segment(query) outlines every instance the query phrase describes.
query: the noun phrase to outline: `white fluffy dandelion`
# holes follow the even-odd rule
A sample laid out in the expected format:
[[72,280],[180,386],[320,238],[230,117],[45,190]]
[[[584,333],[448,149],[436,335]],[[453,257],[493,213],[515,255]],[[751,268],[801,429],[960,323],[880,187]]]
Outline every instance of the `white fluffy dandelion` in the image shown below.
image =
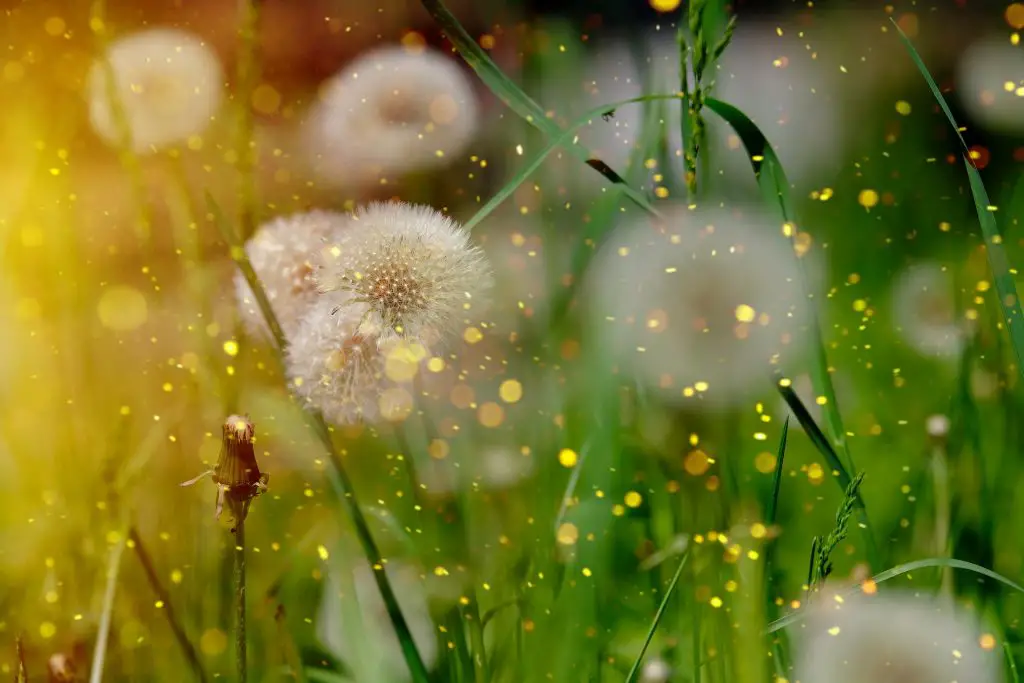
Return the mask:
[[346,424],[375,419],[380,413],[379,402],[382,382],[385,376],[386,353],[378,348],[376,337],[368,329],[360,333],[361,312],[358,307],[338,305],[345,297],[323,296],[307,309],[287,350],[287,371],[296,394],[308,406],[322,412],[329,421],[336,424]]
[[[410,680],[410,675],[385,605],[380,595],[370,568],[361,565],[352,570],[336,568],[327,574],[317,618],[317,636],[324,646],[353,669],[354,680],[396,683]],[[437,643],[436,628],[431,618],[425,582],[413,567],[389,561],[384,569],[395,590],[400,610],[409,627],[418,651],[429,670],[437,663]],[[352,573],[345,578],[342,571]],[[351,583],[355,591],[346,588]]]
[[[277,218],[262,226],[245,246],[245,250],[262,285],[285,335],[291,340],[303,316],[319,295],[313,276],[319,253],[327,241],[338,237],[349,223],[345,215],[322,211],[312,211]],[[253,293],[242,273],[235,275],[236,294],[243,323],[251,334],[268,339],[271,334]]]
[[[203,131],[216,113],[223,99],[224,75],[219,59],[212,49],[194,35],[177,29],[162,28],[148,30],[124,37],[110,45],[107,56],[114,75],[116,96],[123,106],[134,149],[141,153],[178,142]],[[87,88],[91,123],[96,133],[108,143],[118,144],[120,137],[108,90],[107,70],[102,62],[96,61],[89,72]]]
[[911,265],[898,275],[893,285],[892,304],[892,317],[896,330],[910,347],[924,355],[938,357],[955,357],[961,352],[966,341],[966,328],[957,322],[951,275],[941,266],[933,263]]
[[1003,37],[990,37],[972,44],[961,56],[957,66],[957,92],[959,98],[972,117],[983,126],[999,132],[1014,133],[1024,130],[1024,52]]
[[429,347],[440,343],[469,316],[482,313],[484,297],[492,285],[492,275],[482,251],[469,243],[469,233],[451,219],[429,207],[396,202],[373,203],[352,215],[353,224],[338,239],[323,249],[323,262],[315,277],[322,292],[342,291],[350,296],[349,306],[359,304],[365,309],[359,331],[374,330],[382,344],[396,337],[418,341]]
[[478,107],[470,79],[454,60],[437,51],[429,50],[413,52],[401,47],[383,47],[365,54],[324,85],[320,100],[310,113],[305,133],[314,168],[323,179],[340,184],[357,184],[376,181],[381,177],[445,165],[463,150],[472,139],[478,126]]
[[784,350],[797,354],[806,336],[803,328],[810,303],[800,286],[798,266],[791,243],[774,220],[720,209],[691,211],[682,206],[667,210],[664,233],[646,220],[617,229],[596,257],[587,275],[589,311],[597,332],[621,370],[638,381],[680,401],[697,396],[709,404],[734,404],[770,388],[772,366],[779,363]]
[[803,683],[905,683],[909,681],[991,683],[1001,681],[1000,650],[984,650],[982,633],[972,618],[965,614],[952,613],[948,605],[898,592],[849,598],[841,602],[823,596],[804,629],[795,678]]

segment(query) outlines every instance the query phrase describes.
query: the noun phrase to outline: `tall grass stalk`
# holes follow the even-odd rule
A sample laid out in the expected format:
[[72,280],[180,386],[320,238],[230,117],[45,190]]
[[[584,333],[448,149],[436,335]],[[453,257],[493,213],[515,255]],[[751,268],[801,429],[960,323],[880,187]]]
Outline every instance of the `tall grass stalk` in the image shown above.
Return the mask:
[[[429,683],[429,675],[425,664],[415,644],[409,627],[401,611],[394,591],[387,577],[382,556],[371,534],[368,523],[357,500],[354,487],[339,453],[334,444],[330,428],[319,411],[306,411],[312,426],[327,452],[331,468],[327,470],[329,480],[337,496],[351,517],[359,542],[370,565],[377,586],[388,612],[414,683]],[[288,344],[263,288],[249,260],[243,245],[230,228],[223,214],[211,195],[207,192],[206,201],[215,223],[229,246],[232,257],[252,291],[274,339],[277,352],[282,359]]]

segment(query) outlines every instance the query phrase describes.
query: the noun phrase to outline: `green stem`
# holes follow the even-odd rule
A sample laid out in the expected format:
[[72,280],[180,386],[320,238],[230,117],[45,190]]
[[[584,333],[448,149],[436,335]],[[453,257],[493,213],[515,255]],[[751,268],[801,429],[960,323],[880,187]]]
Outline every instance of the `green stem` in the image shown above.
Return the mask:
[[247,683],[247,649],[246,626],[246,597],[245,534],[245,524],[244,519],[238,519],[234,535],[234,559],[235,589],[237,604],[236,642],[236,667],[238,683]]
[[[361,546],[370,564],[376,583],[400,642],[403,654],[410,669],[414,683],[429,683],[429,673],[417,649],[408,625],[399,607],[397,599],[384,570],[383,558],[373,538],[355,495],[355,489],[332,439],[330,429],[320,412],[310,410],[309,414],[315,431],[326,451],[332,468],[327,471],[328,478],[337,496],[351,517]],[[279,357],[283,359],[288,344],[265,292],[243,248],[237,241],[218,206],[208,192],[205,198],[215,222],[225,240],[230,246],[231,253],[252,291],[274,339]]]

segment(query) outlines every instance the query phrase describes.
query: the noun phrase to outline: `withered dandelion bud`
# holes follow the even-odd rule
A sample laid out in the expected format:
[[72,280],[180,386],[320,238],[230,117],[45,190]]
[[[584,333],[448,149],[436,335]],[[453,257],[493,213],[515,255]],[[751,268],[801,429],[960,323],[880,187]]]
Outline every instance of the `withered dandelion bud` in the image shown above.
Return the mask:
[[74,660],[68,655],[61,653],[55,653],[48,659],[48,673],[50,683],[69,683],[78,680]]
[[217,464],[214,468],[180,485],[185,486],[193,484],[207,475],[211,475],[217,487],[215,518],[220,519],[226,502],[232,529],[246,518],[251,501],[267,489],[269,475],[261,473],[255,458],[253,443],[255,431],[255,426],[248,416],[231,415],[222,426],[222,444]]

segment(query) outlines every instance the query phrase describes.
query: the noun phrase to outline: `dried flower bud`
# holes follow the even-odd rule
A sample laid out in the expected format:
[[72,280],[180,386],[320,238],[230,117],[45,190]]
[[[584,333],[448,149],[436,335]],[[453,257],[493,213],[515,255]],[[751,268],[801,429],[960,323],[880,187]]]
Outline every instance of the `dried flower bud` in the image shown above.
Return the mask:
[[55,653],[48,659],[48,671],[50,683],[70,683],[78,680],[73,659],[68,655],[61,653]]
[[218,489],[215,513],[215,518],[220,519],[226,500],[232,529],[246,518],[251,500],[266,490],[269,475],[260,473],[255,457],[253,446],[255,427],[248,416],[231,415],[222,426],[222,445],[218,461],[214,468],[180,485],[189,486],[206,476],[211,475]]

